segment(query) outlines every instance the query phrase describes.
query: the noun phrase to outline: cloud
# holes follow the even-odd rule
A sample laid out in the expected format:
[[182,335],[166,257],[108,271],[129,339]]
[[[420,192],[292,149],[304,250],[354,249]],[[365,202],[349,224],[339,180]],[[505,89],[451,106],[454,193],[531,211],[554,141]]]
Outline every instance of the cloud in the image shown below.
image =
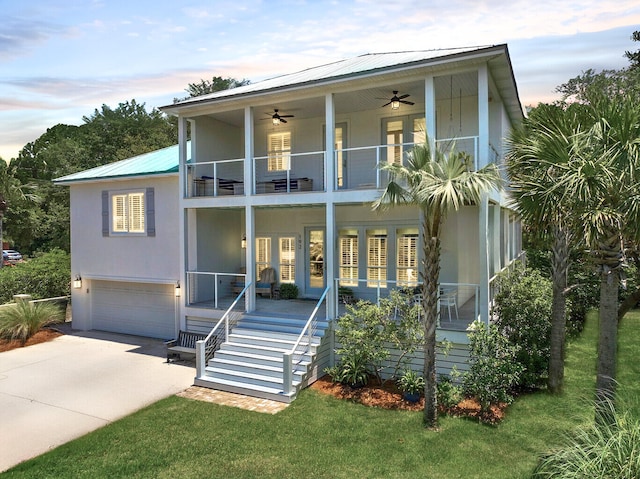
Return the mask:
[[40,44],[48,40],[51,36],[64,34],[70,32],[69,28],[58,24],[46,21],[25,19],[10,17],[5,17],[0,23],[0,59],[5,60],[23,55],[28,51]]

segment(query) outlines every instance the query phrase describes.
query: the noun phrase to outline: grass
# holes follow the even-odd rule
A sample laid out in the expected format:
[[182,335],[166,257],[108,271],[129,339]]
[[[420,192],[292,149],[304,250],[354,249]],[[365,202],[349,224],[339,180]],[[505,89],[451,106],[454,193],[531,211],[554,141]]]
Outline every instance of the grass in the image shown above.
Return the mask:
[[[425,430],[421,425],[422,413],[378,410],[324,396],[312,390],[305,390],[289,408],[273,416],[175,397],[170,397],[110,425],[9,470],[0,477],[31,478],[104,478],[108,477],[151,478],[200,477],[234,479],[243,478],[398,478],[405,476],[442,479],[457,478],[528,478],[540,456],[554,446],[561,444],[567,432],[589,423],[593,417],[592,399],[595,380],[596,318],[591,317],[583,336],[568,346],[565,395],[557,399],[542,392],[519,398],[509,409],[506,420],[497,426],[487,426],[466,419],[442,417],[439,432]],[[640,312],[631,312],[625,319],[620,330],[619,381],[625,394],[638,394],[640,387],[637,382],[640,367],[635,359],[640,352]]]
[[5,306],[0,309],[0,337],[11,340],[20,340],[23,344],[40,329],[45,326],[61,322],[64,320],[64,314],[58,305],[47,303],[31,303],[27,301],[20,301],[15,304]]

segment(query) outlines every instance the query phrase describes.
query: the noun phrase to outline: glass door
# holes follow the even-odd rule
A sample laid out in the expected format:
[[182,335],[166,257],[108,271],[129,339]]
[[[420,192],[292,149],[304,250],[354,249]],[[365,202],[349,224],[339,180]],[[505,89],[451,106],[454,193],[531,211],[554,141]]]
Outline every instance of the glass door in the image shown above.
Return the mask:
[[324,239],[325,233],[324,229],[310,228],[306,228],[306,242],[307,248],[306,255],[307,259],[306,274],[306,290],[307,294],[320,295],[326,286],[324,263]]

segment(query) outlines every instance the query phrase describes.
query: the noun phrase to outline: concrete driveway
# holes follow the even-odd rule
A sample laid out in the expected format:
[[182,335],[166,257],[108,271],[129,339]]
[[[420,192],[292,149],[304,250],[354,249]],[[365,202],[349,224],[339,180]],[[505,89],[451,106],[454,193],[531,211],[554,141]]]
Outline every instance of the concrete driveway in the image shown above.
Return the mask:
[[184,390],[194,383],[195,368],[193,363],[166,365],[163,341],[133,336],[96,332],[70,332],[50,342],[0,353],[0,472],[134,412],[154,402]]

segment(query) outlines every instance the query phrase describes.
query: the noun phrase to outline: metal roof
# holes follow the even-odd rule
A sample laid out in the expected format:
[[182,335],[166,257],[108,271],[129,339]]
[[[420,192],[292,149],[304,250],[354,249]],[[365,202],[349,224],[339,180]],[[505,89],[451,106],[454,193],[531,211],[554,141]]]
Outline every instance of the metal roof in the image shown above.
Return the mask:
[[[123,178],[166,174],[178,172],[179,162],[179,145],[174,145],[166,148],[146,153],[138,156],[104,165],[55,179],[54,182],[58,184],[66,184],[78,182],[94,181]],[[188,141],[187,148],[187,152],[190,152],[190,146]]]
[[462,55],[475,52],[480,52],[497,46],[481,47],[474,47],[381,53],[367,54],[307,69],[301,71],[230,89],[190,98],[174,104],[165,106],[160,108],[169,110],[197,103],[278,89],[290,86],[320,82],[332,79],[349,77],[395,67],[399,67],[454,55]]

